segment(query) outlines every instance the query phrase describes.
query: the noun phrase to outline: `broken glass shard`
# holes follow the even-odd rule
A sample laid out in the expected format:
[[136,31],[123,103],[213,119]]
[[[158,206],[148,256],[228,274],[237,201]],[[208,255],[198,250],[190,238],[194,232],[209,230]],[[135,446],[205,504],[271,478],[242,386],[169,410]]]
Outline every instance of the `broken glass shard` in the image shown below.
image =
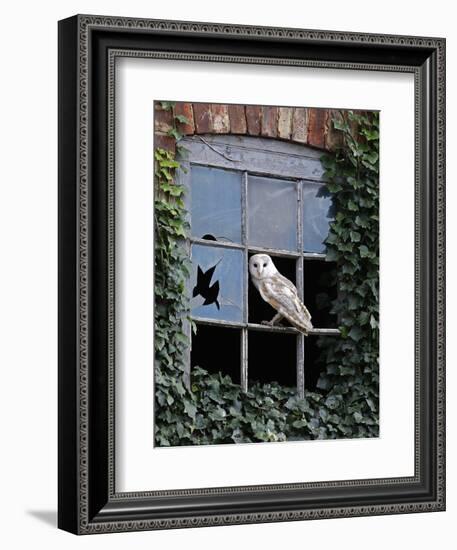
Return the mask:
[[210,246],[192,245],[192,271],[190,284],[191,312],[193,318],[203,318],[243,322],[243,315],[244,273],[243,268],[243,255],[242,251]]

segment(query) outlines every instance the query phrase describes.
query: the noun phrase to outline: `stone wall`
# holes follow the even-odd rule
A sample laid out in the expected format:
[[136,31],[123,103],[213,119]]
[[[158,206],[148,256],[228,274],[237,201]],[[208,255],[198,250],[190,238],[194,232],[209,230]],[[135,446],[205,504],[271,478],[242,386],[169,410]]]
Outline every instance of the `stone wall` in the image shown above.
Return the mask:
[[335,131],[331,124],[331,120],[338,112],[329,109],[294,107],[273,107],[269,106],[192,103],[180,102],[176,103],[172,111],[162,109],[160,101],[155,103],[155,146],[171,150],[175,149],[175,139],[168,133],[173,127],[174,116],[183,115],[188,119],[189,123],[177,123],[177,130],[184,135],[203,134],[231,134],[267,137],[302,144],[324,150],[333,150],[341,144],[341,134]]

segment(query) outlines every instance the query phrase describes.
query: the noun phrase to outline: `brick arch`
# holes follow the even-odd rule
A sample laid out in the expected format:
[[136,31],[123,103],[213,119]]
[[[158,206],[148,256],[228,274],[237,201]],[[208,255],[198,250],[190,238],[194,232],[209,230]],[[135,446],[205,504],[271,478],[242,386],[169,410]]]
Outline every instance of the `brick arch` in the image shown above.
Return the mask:
[[155,146],[175,151],[176,140],[169,133],[173,126],[173,116],[185,116],[190,123],[178,123],[177,128],[183,135],[216,134],[227,134],[266,137],[308,146],[323,150],[333,150],[341,145],[341,135],[335,131],[331,122],[337,111],[321,108],[283,107],[231,104],[221,104],[178,102],[174,105],[173,111],[163,109],[160,101],[155,103]]

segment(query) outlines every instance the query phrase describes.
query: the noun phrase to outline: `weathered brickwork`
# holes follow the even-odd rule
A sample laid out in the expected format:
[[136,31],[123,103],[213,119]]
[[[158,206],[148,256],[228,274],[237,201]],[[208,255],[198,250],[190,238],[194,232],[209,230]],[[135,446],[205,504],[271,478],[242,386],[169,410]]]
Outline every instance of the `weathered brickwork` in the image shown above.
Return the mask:
[[239,134],[243,135],[247,133],[247,128],[246,111],[244,105],[228,105],[228,113],[230,121],[230,132],[233,134]]
[[[174,105],[174,116],[180,115],[186,118],[188,122],[177,122],[177,130],[184,135],[203,134],[229,134],[256,136],[278,139],[306,145],[323,150],[334,150],[341,145],[341,134],[333,129],[330,119],[339,115],[337,111],[328,109],[293,107],[283,107],[179,102]],[[160,105],[160,101],[155,104],[155,138],[156,147],[162,147],[171,150],[175,150],[175,139],[167,135],[173,124],[173,115],[171,111],[164,111]]]
[[255,106],[247,105],[246,108],[247,130],[248,135],[256,136],[260,134],[261,126],[261,122],[262,112],[260,106]]

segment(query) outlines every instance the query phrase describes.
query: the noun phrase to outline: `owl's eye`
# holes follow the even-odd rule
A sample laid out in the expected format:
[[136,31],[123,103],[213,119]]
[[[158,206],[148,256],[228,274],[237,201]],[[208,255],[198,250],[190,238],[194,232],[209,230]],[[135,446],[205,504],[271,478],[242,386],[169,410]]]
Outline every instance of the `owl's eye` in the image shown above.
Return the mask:
[[254,266],[256,269],[258,266],[258,264],[255,263]]
[[267,265],[267,263],[265,263],[264,262],[263,267],[266,267]]

